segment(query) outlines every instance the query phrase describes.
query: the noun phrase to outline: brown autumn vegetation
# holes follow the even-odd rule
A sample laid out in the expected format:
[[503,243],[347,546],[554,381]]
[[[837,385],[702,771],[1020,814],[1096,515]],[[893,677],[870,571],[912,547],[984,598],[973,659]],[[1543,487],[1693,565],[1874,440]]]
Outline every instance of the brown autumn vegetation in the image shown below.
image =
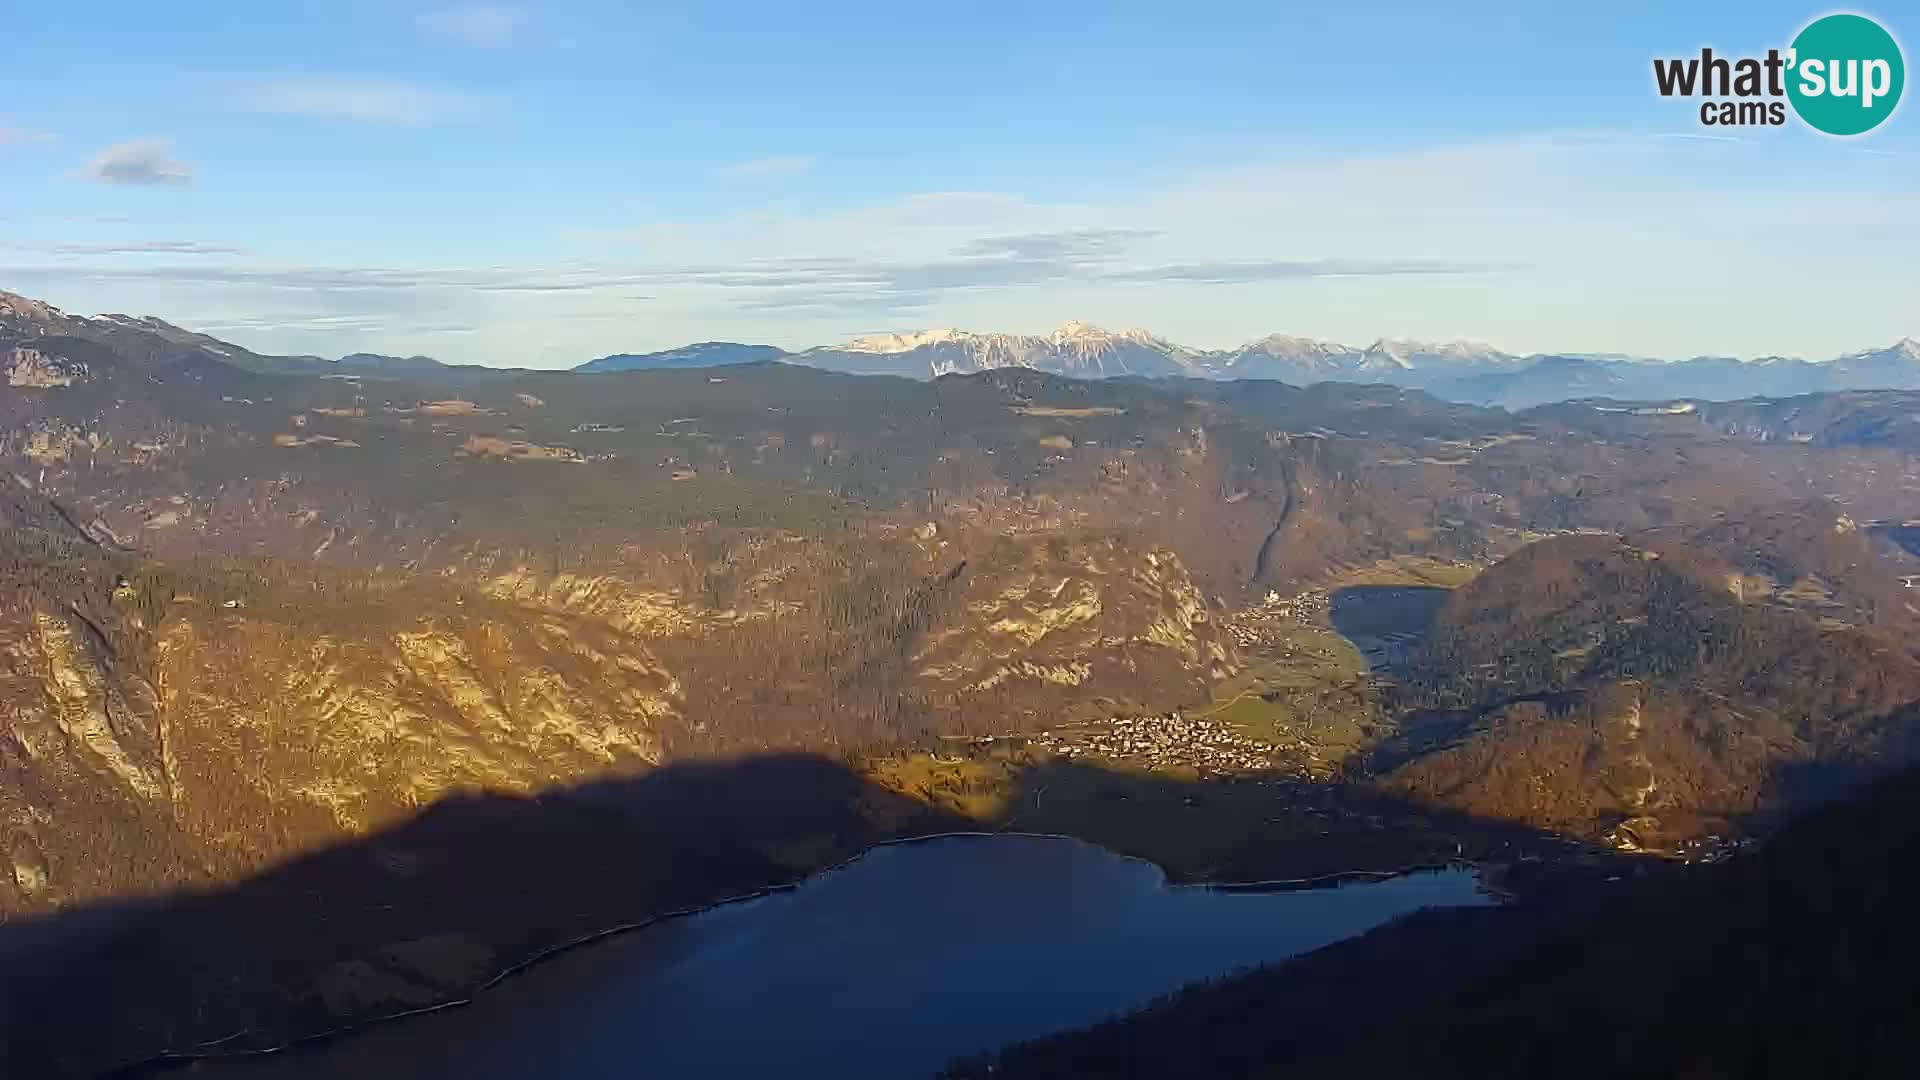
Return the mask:
[[[0,324],[0,347],[36,357],[0,404],[0,917],[246,880],[341,840],[404,826],[430,807],[489,791],[520,800],[586,780],[653,778],[666,767],[744,751],[800,748],[869,755],[1051,725],[1066,717],[1153,712],[1200,703],[1249,661],[1223,623],[1236,608],[1400,556],[1493,565],[1454,596],[1409,664],[1378,687],[1387,738],[1344,763],[1348,782],[1429,809],[1648,846],[1739,828],[1910,759],[1919,686],[1901,521],[1920,518],[1910,395],[1847,394],[1648,417],[1564,405],[1513,415],[1384,387],[1069,380],[1016,369],[921,383],[773,366],[595,375],[519,372],[287,375],[267,359],[161,324],[57,320]],[[778,880],[931,811],[920,803],[883,823],[839,821],[697,874],[704,843],[676,833],[628,897],[697,902],[716,888]],[[489,925],[486,944],[498,956],[532,948],[553,911],[530,900]],[[591,844],[561,850],[542,873],[582,890]],[[375,877],[405,883],[405,851]],[[310,1003],[308,982],[266,990]]]
[[[1389,387],[1075,381],[1016,369],[924,383],[750,364],[715,382],[702,369],[595,375],[465,371],[402,377],[272,375],[273,363],[164,325],[52,320],[0,326],[0,333],[85,376],[0,398],[0,443],[14,563],[15,729],[59,732],[42,756],[14,761],[13,832],[37,891],[27,907],[237,872],[473,786],[513,789],[719,751],[792,747],[859,749],[1044,726],[1068,715],[1158,710],[1198,702],[1246,661],[1220,624],[1237,605],[1384,558],[1419,554],[1480,563],[1518,553],[1461,595],[1391,703],[1417,719],[1377,755],[1401,790],[1477,811],[1594,833],[1651,815],[1680,833],[1766,804],[1787,764],[1820,763],[1850,774],[1901,752],[1906,654],[1879,654],[1913,615],[1891,595],[1891,565],[1863,532],[1835,534],[1840,517],[1900,520],[1917,512],[1903,450],[1848,442],[1867,403],[1854,399],[1818,440],[1759,438],[1726,419],[1472,409]],[[171,869],[91,881],[69,800],[140,817]],[[1663,559],[1582,571],[1584,537],[1524,545],[1570,528],[1636,534]],[[516,465],[542,446],[578,455],[567,468]],[[1625,737],[1618,695],[1634,696],[1643,725]],[[57,566],[86,567],[86,580],[35,586]],[[184,759],[194,729],[232,732]],[[203,815],[175,805],[176,791],[223,810]],[[247,753],[253,770],[223,771],[218,754]],[[179,839],[197,829],[222,833],[212,849]],[[1729,574],[1757,599],[1723,593]]]

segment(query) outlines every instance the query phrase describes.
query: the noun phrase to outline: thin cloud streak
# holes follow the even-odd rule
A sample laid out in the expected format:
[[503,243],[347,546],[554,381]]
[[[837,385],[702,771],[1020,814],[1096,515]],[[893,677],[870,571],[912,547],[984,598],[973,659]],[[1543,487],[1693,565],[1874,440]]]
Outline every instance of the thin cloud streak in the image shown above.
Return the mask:
[[35,248],[31,245],[10,245],[19,248],[48,251],[62,255],[249,255],[251,250],[242,247],[203,243],[194,241],[158,240],[117,243],[70,243]]
[[[569,269],[313,267],[204,263],[58,265],[0,268],[17,278],[48,278],[106,283],[157,283],[196,288],[232,287],[310,291],[321,294],[620,294],[629,299],[635,287],[705,288],[731,294],[726,300],[748,311],[807,309],[892,314],[931,306],[949,295],[1050,284],[1126,285],[1288,281],[1316,278],[1483,273],[1503,268],[1485,264],[1413,259],[1225,260],[1142,265],[1127,258],[1129,247],[1157,235],[1151,230],[1110,228],[982,237],[957,245],[948,255],[915,260],[836,257],[751,260],[730,264],[686,264],[646,267],[582,267]],[[137,250],[152,253],[215,253],[183,242],[146,245],[68,245],[101,253]]]
[[1427,260],[1359,259],[1326,259],[1322,260],[1264,260],[1177,264],[1152,267],[1106,275],[1104,280],[1150,284],[1169,283],[1228,284],[1314,278],[1339,278],[1426,275],[1452,275],[1493,273],[1516,269],[1513,265]]
[[14,126],[0,121],[0,146],[17,145],[52,141],[55,137],[48,132]]
[[397,126],[420,126],[475,117],[486,111],[488,98],[459,90],[378,77],[294,74],[242,79],[234,87],[241,108],[260,113],[328,118]]
[[423,33],[471,47],[496,47],[511,43],[528,21],[526,13],[517,9],[484,5],[475,5],[441,9],[420,14],[415,18],[416,27]]
[[732,179],[741,179],[796,175],[811,172],[818,160],[811,155],[774,155],[725,165],[715,170],[717,176]]
[[[357,315],[332,315],[288,314],[192,320],[193,328],[199,332],[214,334],[230,333],[327,332],[383,333],[395,329],[386,319]],[[404,327],[404,333],[411,335],[462,335],[478,332],[479,327],[471,324],[430,324]]]

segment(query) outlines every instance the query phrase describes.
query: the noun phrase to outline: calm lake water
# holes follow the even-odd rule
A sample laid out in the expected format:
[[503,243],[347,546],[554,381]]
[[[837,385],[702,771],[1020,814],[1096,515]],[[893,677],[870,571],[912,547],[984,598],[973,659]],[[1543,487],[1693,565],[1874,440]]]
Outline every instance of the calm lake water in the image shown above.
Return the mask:
[[239,1077],[649,1078],[930,1076],[954,1058],[1123,1013],[1185,984],[1313,950],[1424,907],[1490,904],[1472,873],[1452,869],[1292,892],[1168,886],[1159,868],[1075,840],[1024,836],[960,836],[884,847],[789,891],[705,910],[563,954],[497,986],[468,1007],[401,1021],[279,1055],[208,1067],[205,1074]]
[[1408,653],[1424,639],[1439,610],[1450,595],[1450,589],[1421,586],[1353,586],[1337,590],[1331,597],[1329,616],[1335,630],[1354,644],[1374,671],[1390,671],[1404,663]]

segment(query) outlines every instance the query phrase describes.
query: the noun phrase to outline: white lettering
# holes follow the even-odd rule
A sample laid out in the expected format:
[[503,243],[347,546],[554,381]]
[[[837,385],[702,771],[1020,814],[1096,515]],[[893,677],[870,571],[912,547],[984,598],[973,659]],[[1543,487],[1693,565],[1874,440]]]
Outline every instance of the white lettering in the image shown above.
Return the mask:
[[1810,58],[1800,62],[1799,67],[1801,76],[1802,92],[1805,96],[1814,97],[1823,96],[1826,92],[1824,61]]
[[[1850,59],[1843,62],[1836,60],[1829,60],[1829,89],[1833,96],[1839,97],[1856,96],[1859,90],[1858,61]],[[1844,71],[1845,79],[1841,78]]]
[[1866,62],[1862,102],[1862,106],[1870,108],[1875,97],[1884,97],[1891,88],[1891,75],[1889,63],[1881,58]]

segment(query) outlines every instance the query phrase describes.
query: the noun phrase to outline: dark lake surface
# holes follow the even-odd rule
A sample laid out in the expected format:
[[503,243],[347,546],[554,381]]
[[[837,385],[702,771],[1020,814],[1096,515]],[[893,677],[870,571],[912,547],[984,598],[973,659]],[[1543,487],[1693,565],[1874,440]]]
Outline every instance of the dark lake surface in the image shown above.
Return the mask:
[[955,1058],[1130,1011],[1186,984],[1299,954],[1359,933],[1421,908],[1491,904],[1472,873],[1456,868],[1312,889],[1170,887],[1158,867],[1067,838],[1001,835],[948,837],[883,847],[788,891],[719,906],[567,952],[485,991],[471,1006],[403,1020],[277,1055],[203,1066],[198,1075],[245,1077],[649,1078],[930,1076]]
[[1335,591],[1330,598],[1329,617],[1334,629],[1353,643],[1374,670],[1381,671],[1399,667],[1405,660],[1407,653],[1424,639],[1440,608],[1450,595],[1450,590],[1436,587],[1412,586],[1352,586]]
[[1878,527],[1877,531],[1881,532],[1908,554],[1920,555],[1920,527],[1902,524],[1903,525]]

